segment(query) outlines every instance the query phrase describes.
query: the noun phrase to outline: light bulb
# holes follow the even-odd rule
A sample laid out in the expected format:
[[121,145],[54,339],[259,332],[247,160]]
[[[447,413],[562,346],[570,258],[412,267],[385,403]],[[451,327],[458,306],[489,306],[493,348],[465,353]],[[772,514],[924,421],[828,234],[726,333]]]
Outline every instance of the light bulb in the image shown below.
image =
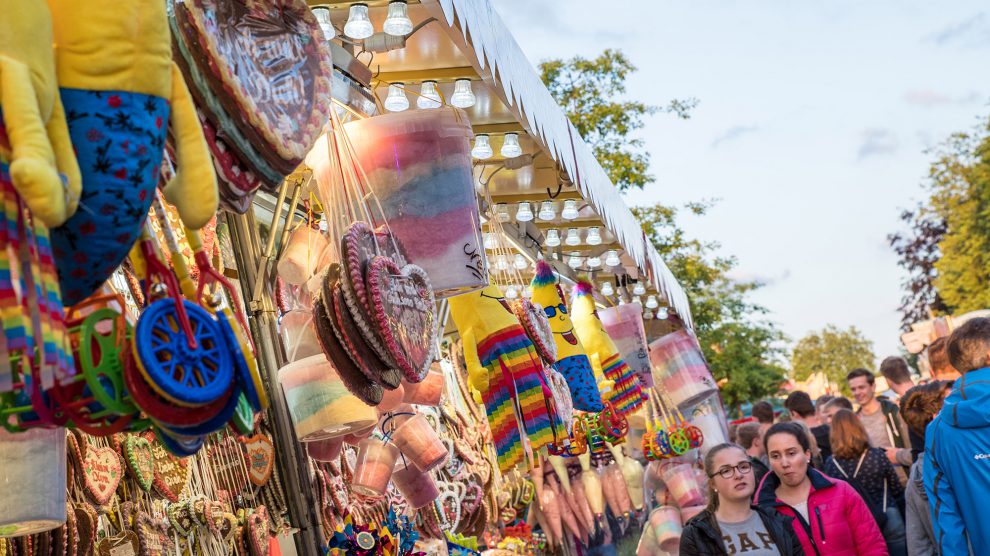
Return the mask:
[[509,266],[508,259],[506,255],[499,255],[496,259],[496,269],[503,272],[508,270]]
[[404,36],[410,34],[413,29],[413,24],[407,13],[407,2],[404,0],[394,0],[389,3],[388,8],[388,14],[383,26],[383,31],[389,35],[398,36]]
[[657,311],[657,318],[661,320],[665,320],[668,318],[669,314],[667,307],[660,307]]
[[534,216],[530,207],[530,203],[526,202],[519,203],[516,215],[516,220],[519,222],[528,222],[533,220]]
[[497,243],[496,238],[494,233],[489,232],[484,234],[484,249],[491,250],[495,249]]
[[329,41],[336,36],[336,30],[333,26],[331,20],[330,12],[329,8],[323,7],[318,7],[314,8],[311,8],[323,32],[325,39]]
[[403,83],[394,83],[389,86],[387,98],[385,99],[384,104],[385,109],[391,112],[400,112],[409,108],[409,101],[405,92]]
[[568,260],[568,266],[574,269],[578,269],[581,265],[581,258],[579,252],[572,252]]
[[454,90],[450,98],[450,102],[453,106],[464,109],[473,106],[476,102],[476,98],[473,92],[470,79],[455,79]]
[[648,310],[644,312],[643,317],[646,320],[652,320],[654,315],[652,311]]
[[518,298],[518,292],[515,286],[509,285],[505,291],[505,295],[506,299],[510,299],[510,300]]
[[600,245],[602,242],[602,240],[599,227],[593,227],[588,230],[586,237],[586,242],[588,245],[595,246]]
[[480,134],[475,137],[475,143],[471,151],[472,156],[477,159],[484,160],[492,157],[494,153],[490,145],[490,140],[488,134]]
[[344,34],[349,37],[356,40],[362,40],[372,36],[374,33],[374,28],[368,16],[368,6],[365,4],[354,4],[350,6],[348,19],[344,27]]
[[533,294],[532,288],[530,287],[525,287],[522,292],[522,296],[527,299],[531,298]]
[[618,266],[622,263],[616,250],[609,250],[606,254],[605,263],[607,266],[614,267]]
[[592,256],[587,259],[587,265],[591,268],[597,268],[601,266],[602,262],[600,256]]
[[496,204],[496,217],[498,221],[504,223],[508,222],[510,218],[507,204],[503,203]]
[[641,282],[637,282],[634,287],[633,290],[633,294],[637,296],[640,296],[646,294],[646,290],[644,286]]
[[576,246],[580,244],[580,237],[577,228],[570,228],[567,232],[565,240],[565,244],[569,246]]
[[602,295],[607,296],[612,296],[614,293],[614,289],[611,282],[603,283],[600,291]]
[[659,305],[657,299],[655,295],[649,295],[647,299],[645,306],[649,309],[656,309]]
[[514,260],[513,264],[516,269],[521,270],[527,268],[528,264],[527,260],[525,258],[522,254],[517,254],[514,256]]
[[577,200],[565,200],[563,209],[561,213],[561,217],[567,220],[572,220],[578,218]]
[[504,138],[504,142],[500,152],[503,157],[508,158],[514,158],[519,156],[523,153],[519,141],[518,134],[514,133],[507,133]]
[[417,106],[421,109],[435,109],[441,107],[441,98],[437,86],[437,82],[428,80],[423,82],[421,86],[420,96],[417,99]]
[[542,201],[541,206],[538,216],[540,220],[548,221],[552,221],[556,218],[556,214],[553,201]]
[[546,231],[546,236],[544,244],[549,247],[555,247],[560,245],[561,241],[558,229],[550,229]]
[[642,304],[641,302],[641,298],[638,296],[634,296],[632,299],[632,303],[638,304]]

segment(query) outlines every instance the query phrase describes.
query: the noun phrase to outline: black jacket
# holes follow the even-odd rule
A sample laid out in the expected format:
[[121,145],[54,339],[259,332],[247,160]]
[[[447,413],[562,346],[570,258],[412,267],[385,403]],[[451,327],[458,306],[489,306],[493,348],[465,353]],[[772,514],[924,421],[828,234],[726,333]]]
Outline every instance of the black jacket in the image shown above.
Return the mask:
[[[687,522],[682,533],[679,552],[681,556],[728,556],[714,514],[707,509]],[[773,539],[782,556],[801,556],[805,554],[791,523],[793,518],[781,514],[773,510],[752,505],[753,510],[760,516],[768,532]]]

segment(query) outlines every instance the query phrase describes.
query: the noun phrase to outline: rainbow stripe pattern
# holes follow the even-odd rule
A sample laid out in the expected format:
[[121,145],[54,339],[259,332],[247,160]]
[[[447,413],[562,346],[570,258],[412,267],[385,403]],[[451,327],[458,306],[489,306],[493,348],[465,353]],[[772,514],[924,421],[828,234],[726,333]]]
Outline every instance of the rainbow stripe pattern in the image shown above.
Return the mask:
[[542,366],[533,346],[522,327],[518,325],[513,325],[496,332],[479,341],[477,346],[480,363],[489,373],[488,388],[482,395],[495,445],[499,467],[504,474],[524,459],[525,452],[521,432],[527,436],[531,451],[536,451],[556,440],[557,431],[562,429],[562,424],[553,406],[553,400]]
[[606,396],[616,409],[625,415],[637,410],[642,406],[646,398],[638,378],[617,352],[605,360],[602,365],[604,376],[616,383],[613,388]]

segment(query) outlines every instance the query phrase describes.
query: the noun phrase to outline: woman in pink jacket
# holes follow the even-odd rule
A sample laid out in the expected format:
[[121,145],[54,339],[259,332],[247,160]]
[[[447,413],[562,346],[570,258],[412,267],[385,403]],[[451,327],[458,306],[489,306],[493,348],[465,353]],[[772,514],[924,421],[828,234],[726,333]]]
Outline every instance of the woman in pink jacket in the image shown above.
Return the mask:
[[755,495],[756,503],[795,518],[792,524],[806,554],[810,556],[888,556],[886,543],[867,505],[853,488],[842,480],[830,478],[810,467],[811,452],[807,436],[799,425],[792,423],[779,423],[772,426],[765,435],[764,440],[772,471],[765,476]]

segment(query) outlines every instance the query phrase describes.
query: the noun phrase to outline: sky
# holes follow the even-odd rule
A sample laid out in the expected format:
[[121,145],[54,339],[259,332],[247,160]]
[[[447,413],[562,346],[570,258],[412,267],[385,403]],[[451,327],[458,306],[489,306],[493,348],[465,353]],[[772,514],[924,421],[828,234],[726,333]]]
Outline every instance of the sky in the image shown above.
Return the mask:
[[624,0],[604,3],[585,0],[490,0],[532,63],[549,58],[593,57],[606,48],[620,48],[640,70],[628,80],[628,97],[657,105],[692,96],[700,101],[686,122],[666,114],[651,117],[641,135],[652,157],[651,172],[658,180],[646,190],[627,195],[629,205],[719,199],[717,206],[705,216],[683,220],[691,235],[722,243],[722,254],[737,256],[736,278],[766,283],[753,297],[793,341],[828,324],[858,327],[873,344],[878,360],[898,352],[900,283],[904,276],[885,238],[902,227],[898,214],[924,198],[923,184],[932,155],[925,153],[953,132],[970,130],[989,113],[990,4],[983,2],[860,1],[798,2],[781,0],[717,1]]

